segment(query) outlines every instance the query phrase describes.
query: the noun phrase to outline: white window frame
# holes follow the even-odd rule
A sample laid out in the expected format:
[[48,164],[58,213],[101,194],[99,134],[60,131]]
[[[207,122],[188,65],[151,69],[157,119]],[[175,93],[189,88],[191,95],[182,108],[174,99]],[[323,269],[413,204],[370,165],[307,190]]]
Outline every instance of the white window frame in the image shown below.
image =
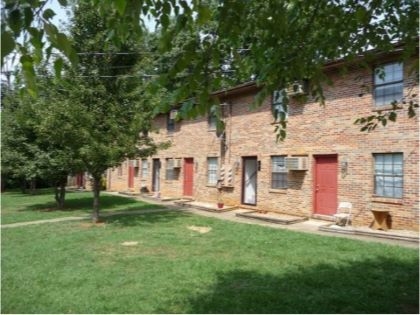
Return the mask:
[[173,165],[174,167],[174,159],[170,158],[167,158],[166,161],[165,176],[165,180],[174,180],[175,178],[175,171]]
[[148,176],[148,163],[147,159],[142,159],[141,162],[141,178],[146,179]]
[[373,82],[374,80],[374,99],[375,107],[379,108],[392,105],[392,103],[401,101],[403,97],[403,79],[404,75],[403,64],[399,62],[394,62],[390,63],[384,64],[375,68]]
[[[271,189],[287,189],[288,187],[288,171],[285,165],[285,158],[286,156],[277,155],[275,156],[271,156]],[[280,175],[281,179],[278,178],[274,179],[275,175]]]
[[218,157],[208,157],[207,160],[207,185],[215,186],[217,184],[218,176],[218,168],[219,170],[218,161]]
[[395,198],[399,199],[403,198],[404,170],[403,172],[404,164],[404,160],[403,153],[377,153],[373,154],[374,158],[374,195],[378,197],[391,198]]

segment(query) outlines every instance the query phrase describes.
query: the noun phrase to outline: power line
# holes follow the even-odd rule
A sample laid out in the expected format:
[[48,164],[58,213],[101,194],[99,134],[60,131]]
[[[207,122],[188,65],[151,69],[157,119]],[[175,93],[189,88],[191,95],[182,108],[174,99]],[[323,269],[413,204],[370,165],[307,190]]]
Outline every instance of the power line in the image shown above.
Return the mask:
[[76,54],[79,55],[101,55],[99,56],[106,55],[134,55],[145,54],[149,54],[152,52],[148,51],[145,51],[141,52],[80,52]]

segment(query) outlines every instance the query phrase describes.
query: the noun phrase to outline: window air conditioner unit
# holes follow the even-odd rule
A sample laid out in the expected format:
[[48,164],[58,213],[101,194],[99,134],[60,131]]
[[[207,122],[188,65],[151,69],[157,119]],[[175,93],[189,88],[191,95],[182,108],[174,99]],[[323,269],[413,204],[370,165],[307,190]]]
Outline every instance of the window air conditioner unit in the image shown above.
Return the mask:
[[182,160],[180,159],[174,159],[173,162],[173,168],[181,168],[182,164]]
[[130,162],[132,163],[130,163],[132,167],[139,167],[140,165],[139,160],[131,160]]
[[304,95],[308,93],[308,82],[307,80],[303,80],[301,81],[296,81],[294,82],[286,89],[288,97],[289,96],[297,96]]
[[308,158],[306,157],[286,157],[285,159],[285,163],[286,169],[290,171],[299,170],[307,170],[308,168]]

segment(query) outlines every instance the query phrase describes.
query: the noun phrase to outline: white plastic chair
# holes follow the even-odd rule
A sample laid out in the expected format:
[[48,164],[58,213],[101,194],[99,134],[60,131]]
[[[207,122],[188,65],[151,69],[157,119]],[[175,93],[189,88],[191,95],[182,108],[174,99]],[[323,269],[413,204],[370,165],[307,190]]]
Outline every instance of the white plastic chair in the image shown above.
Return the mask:
[[335,218],[335,224],[339,225],[340,226],[346,226],[351,221],[351,217],[352,205],[350,202],[340,202],[338,206],[337,213],[332,216]]

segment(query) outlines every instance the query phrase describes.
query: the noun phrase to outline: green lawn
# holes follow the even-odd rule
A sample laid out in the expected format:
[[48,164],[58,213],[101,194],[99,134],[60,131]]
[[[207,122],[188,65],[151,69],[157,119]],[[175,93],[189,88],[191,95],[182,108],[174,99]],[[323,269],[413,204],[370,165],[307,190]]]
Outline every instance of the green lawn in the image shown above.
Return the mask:
[[[22,194],[19,192],[6,192],[1,194],[1,223],[4,224],[29,221],[71,216],[85,216],[90,215],[92,211],[93,199],[92,192],[67,192],[65,206],[62,210],[57,210],[51,188],[37,191],[35,195],[27,194]],[[101,209],[101,213],[105,213],[109,211],[157,209],[163,207],[156,205],[152,205],[121,196],[106,195],[103,192],[100,197]]]
[[[1,313],[419,313],[419,261],[418,250],[338,238],[313,235],[225,221],[178,212],[169,212],[127,216],[121,215],[108,218],[104,225],[93,226],[86,221],[57,223],[2,229],[2,254]],[[190,227],[210,227],[207,233],[201,234]],[[122,246],[123,242],[139,242],[133,246]]]

